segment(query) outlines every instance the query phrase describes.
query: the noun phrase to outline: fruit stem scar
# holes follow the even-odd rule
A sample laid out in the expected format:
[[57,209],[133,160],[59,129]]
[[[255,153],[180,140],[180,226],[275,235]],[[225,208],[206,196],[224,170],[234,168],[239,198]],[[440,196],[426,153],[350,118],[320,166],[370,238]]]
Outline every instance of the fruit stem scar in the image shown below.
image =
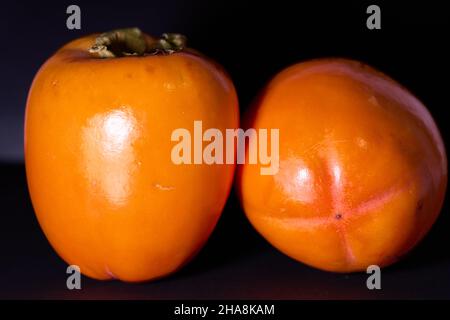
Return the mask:
[[138,56],[164,54],[171,54],[185,49],[187,40],[184,35],[173,33],[165,33],[159,38],[153,37],[143,33],[139,28],[126,28],[114,30],[101,34],[95,39],[95,43],[88,50],[92,56],[102,58],[109,58],[129,56]]

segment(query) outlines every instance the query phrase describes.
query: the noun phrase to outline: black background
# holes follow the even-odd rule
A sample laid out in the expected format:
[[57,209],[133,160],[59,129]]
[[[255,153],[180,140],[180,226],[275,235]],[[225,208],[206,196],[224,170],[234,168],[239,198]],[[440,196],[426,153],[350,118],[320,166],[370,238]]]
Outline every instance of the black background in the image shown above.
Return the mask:
[[[100,282],[84,278],[82,291],[68,291],[65,286],[65,264],[52,250],[39,228],[29,200],[23,164],[23,117],[27,93],[34,75],[45,60],[64,43],[85,34],[125,27],[137,26],[146,32],[157,35],[166,32],[178,32],[187,35],[190,45],[222,64],[232,77],[239,95],[242,113],[265,83],[281,69],[293,63],[317,57],[339,56],[361,60],[388,74],[411,90],[429,109],[440,128],[445,141],[449,141],[448,117],[449,27],[449,12],[442,2],[432,1],[411,2],[349,1],[320,2],[302,1],[178,1],[70,1],[2,2],[0,17],[1,64],[0,89],[0,208],[2,216],[0,227],[0,298],[51,298],[204,299],[209,298],[270,299],[441,298],[450,298],[450,222],[447,202],[438,221],[424,241],[402,262],[383,270],[381,291],[368,291],[365,285],[367,274],[336,275],[312,269],[296,262],[273,249],[250,227],[233,193],[211,239],[196,259],[176,275],[152,283],[126,284],[115,282]],[[378,4],[382,11],[382,30],[366,29],[366,9],[369,4]],[[67,30],[66,25],[66,7],[71,4],[80,5],[82,14],[81,30]]]

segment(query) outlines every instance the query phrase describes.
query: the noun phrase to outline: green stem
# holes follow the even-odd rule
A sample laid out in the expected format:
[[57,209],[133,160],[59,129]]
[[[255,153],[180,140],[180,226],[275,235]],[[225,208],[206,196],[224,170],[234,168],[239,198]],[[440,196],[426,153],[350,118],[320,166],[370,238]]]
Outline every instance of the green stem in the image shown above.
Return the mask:
[[104,33],[97,37],[94,44],[89,49],[89,53],[96,57],[105,58],[123,57],[133,55],[138,56],[162,54],[171,54],[183,50],[186,46],[186,37],[180,34],[168,33],[163,34],[160,38],[155,38],[142,33],[140,29],[136,28],[127,28],[125,29],[119,29]]

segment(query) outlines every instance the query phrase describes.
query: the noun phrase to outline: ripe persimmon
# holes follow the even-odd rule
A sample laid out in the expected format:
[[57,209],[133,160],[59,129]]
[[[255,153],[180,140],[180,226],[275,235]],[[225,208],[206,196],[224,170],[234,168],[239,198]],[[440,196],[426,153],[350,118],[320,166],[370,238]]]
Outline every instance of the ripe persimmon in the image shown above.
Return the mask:
[[239,168],[238,185],[243,207],[250,222],[271,244],[292,258],[319,269],[338,272],[362,271],[372,264],[386,266],[396,261],[411,249],[423,238],[437,218],[443,202],[447,180],[447,162],[444,146],[438,130],[431,116],[423,104],[403,87],[387,76],[362,63],[341,59],[320,59],[294,65],[282,71],[269,82],[249,112],[246,126],[254,128],[279,128],[279,171],[273,176],[260,175],[260,165],[245,165]]
[[27,102],[25,126],[25,155],[28,184],[33,205],[39,222],[48,240],[60,256],[70,264],[78,265],[85,275],[98,279],[116,278],[126,281],[142,281],[161,277],[175,271],[187,262],[204,244],[213,230],[226,201],[233,179],[235,165],[175,165],[171,159],[171,132],[178,128],[191,127],[195,120],[202,120],[204,128],[237,128],[239,119],[237,96],[231,80],[216,63],[186,47],[184,37],[174,34],[167,34],[158,39],[143,34],[137,29],[123,29],[100,35],[87,36],[68,43],[58,51],[41,67],[32,84]]

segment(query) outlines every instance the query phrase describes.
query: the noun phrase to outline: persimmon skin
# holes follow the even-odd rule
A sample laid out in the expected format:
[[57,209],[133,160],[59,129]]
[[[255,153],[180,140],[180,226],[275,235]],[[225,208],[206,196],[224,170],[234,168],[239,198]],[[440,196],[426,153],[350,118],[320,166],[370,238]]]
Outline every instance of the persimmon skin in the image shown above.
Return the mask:
[[171,54],[101,59],[90,56],[87,50],[94,42],[96,34],[73,41],[62,48],[43,65],[34,79],[27,103],[25,125],[25,155],[28,186],[38,221],[52,246],[67,263],[78,265],[84,275],[97,279],[119,279],[125,281],[145,281],[168,275],[183,266],[204,244],[213,230],[224,206],[231,187],[235,165],[175,165],[171,160],[171,150],[176,142],[171,141],[171,132],[178,128],[192,128],[194,120],[203,120],[203,128],[237,128],[239,119],[237,97],[231,80],[216,64],[203,57],[188,50]]
[[246,127],[261,128],[280,128],[280,164],[278,173],[272,176],[259,175],[260,165],[244,165],[239,168],[237,183],[242,205],[249,220],[258,232],[274,246],[287,255],[301,262],[319,269],[336,272],[348,272],[365,271],[368,266],[374,264],[382,267],[393,263],[414,247],[427,233],[438,216],[444,199],[447,180],[447,161],[444,145],[434,121],[423,104],[404,88],[385,75],[362,63],[343,59],[319,59],[294,65],[277,74],[261,93],[246,117]]

